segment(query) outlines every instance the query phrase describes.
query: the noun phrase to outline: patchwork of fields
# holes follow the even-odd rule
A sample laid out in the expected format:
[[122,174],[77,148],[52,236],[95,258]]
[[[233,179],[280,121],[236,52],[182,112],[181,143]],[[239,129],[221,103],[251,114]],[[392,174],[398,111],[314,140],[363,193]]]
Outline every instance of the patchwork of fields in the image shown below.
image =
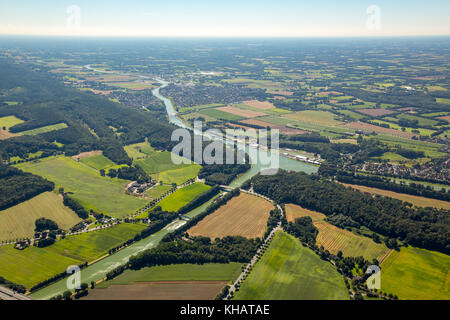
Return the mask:
[[278,232],[260,261],[256,265],[235,296],[235,300],[348,300],[349,296],[342,277],[331,264],[320,259],[314,252],[307,248],[302,246],[299,240],[283,232]]
[[98,171],[94,169],[67,157],[60,156],[37,160],[17,165],[22,170],[36,174],[56,183],[56,190],[60,187],[64,187],[66,192],[72,192],[71,197],[77,200],[88,209],[106,213],[113,217],[122,217],[148,204],[146,200],[141,199],[125,194],[125,187],[130,181],[122,180],[117,178],[101,177]]
[[109,229],[85,233],[81,235],[71,236],[45,248],[38,248],[33,246],[21,251],[14,249],[12,245],[4,246],[0,246],[0,276],[18,284],[22,284],[29,288],[60,273],[64,272],[68,266],[92,261],[108,253],[109,249],[113,248],[134,237],[134,235],[143,230],[146,226],[138,224],[121,224]]

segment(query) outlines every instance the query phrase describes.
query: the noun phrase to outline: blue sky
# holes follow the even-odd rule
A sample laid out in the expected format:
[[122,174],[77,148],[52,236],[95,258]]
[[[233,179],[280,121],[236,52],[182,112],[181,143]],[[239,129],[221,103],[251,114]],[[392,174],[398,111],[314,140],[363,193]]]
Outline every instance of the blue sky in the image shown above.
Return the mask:
[[[164,0],[160,1],[148,0],[69,0],[1,0],[0,5],[0,34],[66,35],[103,36],[131,36],[258,37],[380,36],[417,35],[450,35],[450,0],[380,0],[376,1],[354,0],[231,0],[224,1],[210,0]],[[66,12],[71,4],[80,7],[80,19],[77,19],[76,11]],[[368,15],[367,9],[374,4],[380,9]]]

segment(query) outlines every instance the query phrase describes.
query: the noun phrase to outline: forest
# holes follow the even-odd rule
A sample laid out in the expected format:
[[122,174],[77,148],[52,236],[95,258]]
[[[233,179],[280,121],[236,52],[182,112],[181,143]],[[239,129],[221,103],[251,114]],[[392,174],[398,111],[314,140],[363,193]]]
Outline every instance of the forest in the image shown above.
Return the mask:
[[448,254],[450,250],[450,216],[448,211],[431,208],[415,208],[410,205],[399,200],[383,197],[368,195],[325,179],[321,179],[317,176],[309,176],[303,173],[296,173],[280,170],[277,175],[267,176],[258,175],[253,178],[252,182],[255,192],[262,194],[280,203],[292,203],[297,204],[307,209],[320,212],[328,216],[339,214],[350,217],[362,226],[387,237],[398,239],[404,243],[427,249],[439,251]]

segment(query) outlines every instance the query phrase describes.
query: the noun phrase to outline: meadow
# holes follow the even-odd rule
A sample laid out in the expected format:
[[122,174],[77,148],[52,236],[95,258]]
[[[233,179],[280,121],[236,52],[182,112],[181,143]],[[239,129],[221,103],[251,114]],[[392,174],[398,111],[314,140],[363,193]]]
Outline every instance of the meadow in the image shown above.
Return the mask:
[[163,171],[158,176],[158,180],[166,184],[170,184],[174,183],[180,185],[184,183],[189,180],[197,177],[200,170],[201,170],[201,166],[197,164],[192,165],[176,169]]
[[229,120],[235,121],[242,120],[245,118],[243,117],[216,109],[203,109],[198,111],[199,114],[208,116],[216,119]]
[[7,240],[14,240],[20,238],[31,238],[34,236],[35,224],[36,219],[44,217],[55,221],[62,230],[67,230],[82,220],[71,210],[63,205],[62,197],[52,192],[45,192],[29,200],[7,209],[0,212],[0,241]]
[[316,240],[318,246],[324,246],[324,248],[334,254],[338,253],[341,250],[344,256],[362,256],[369,260],[377,259],[381,262],[390,250],[383,244],[377,244],[371,239],[337,227],[325,221],[326,216],[321,213],[305,209],[297,205],[287,204],[286,207],[286,212],[287,220],[291,222],[300,217],[305,216],[309,216],[312,218],[314,226],[318,229],[319,233]]
[[235,295],[235,300],[348,300],[349,296],[342,277],[330,263],[322,260],[311,250],[302,246],[299,240],[283,232],[278,232],[262,258],[256,265]]
[[265,232],[267,223],[270,213],[274,208],[273,204],[262,198],[244,193],[242,193],[237,197],[235,197],[228,201],[228,203],[206,217],[196,225],[187,231],[192,236],[205,236],[213,239],[218,238],[222,238],[226,236],[241,236],[249,238],[253,238],[262,237]]
[[67,237],[46,248],[49,251],[57,254],[86,262],[91,262],[107,254],[109,250],[120,245],[124,242],[132,238],[147,227],[143,224],[122,223],[110,228],[95,231]]
[[176,212],[182,207],[187,204],[201,194],[211,188],[211,187],[201,183],[195,183],[179,189],[170,195],[165,198],[157,204],[164,210],[170,212]]
[[167,192],[172,188],[172,186],[166,185],[158,185],[153,188],[149,190],[146,192],[146,196],[151,199],[157,199]]
[[109,159],[102,155],[93,155],[93,156],[81,158],[80,161],[81,162],[97,170],[106,169],[115,166],[116,164]]
[[450,264],[450,257],[442,253],[411,247],[403,248],[398,252],[394,250],[385,261],[381,265],[381,290],[385,292],[396,294],[400,299],[411,300],[450,300],[450,278],[449,274]]
[[63,186],[66,192],[72,192],[71,197],[77,200],[88,209],[92,209],[98,212],[103,212],[113,217],[122,217],[146,205],[148,201],[125,194],[125,186],[130,182],[116,178],[112,179],[108,177],[101,177],[98,171],[74,160],[70,158],[62,156],[57,156],[25,163],[16,166],[22,170],[42,176],[55,183],[57,189]]
[[301,111],[290,114],[283,116],[286,118],[303,121],[325,126],[334,126],[342,124],[342,122],[335,120],[336,115],[330,112],[324,111],[318,111],[308,110],[306,111]]
[[1,128],[5,127],[7,131],[8,129],[16,125],[24,122],[24,121],[14,116],[8,116],[4,117],[0,117],[0,128]]

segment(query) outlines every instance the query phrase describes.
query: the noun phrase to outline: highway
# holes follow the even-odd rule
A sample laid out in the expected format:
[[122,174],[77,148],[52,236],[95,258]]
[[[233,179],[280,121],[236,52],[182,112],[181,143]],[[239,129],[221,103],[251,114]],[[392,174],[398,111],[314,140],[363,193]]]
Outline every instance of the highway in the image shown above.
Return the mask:
[[0,286],[0,299],[3,300],[32,300],[31,298],[25,295],[17,293],[7,288]]

